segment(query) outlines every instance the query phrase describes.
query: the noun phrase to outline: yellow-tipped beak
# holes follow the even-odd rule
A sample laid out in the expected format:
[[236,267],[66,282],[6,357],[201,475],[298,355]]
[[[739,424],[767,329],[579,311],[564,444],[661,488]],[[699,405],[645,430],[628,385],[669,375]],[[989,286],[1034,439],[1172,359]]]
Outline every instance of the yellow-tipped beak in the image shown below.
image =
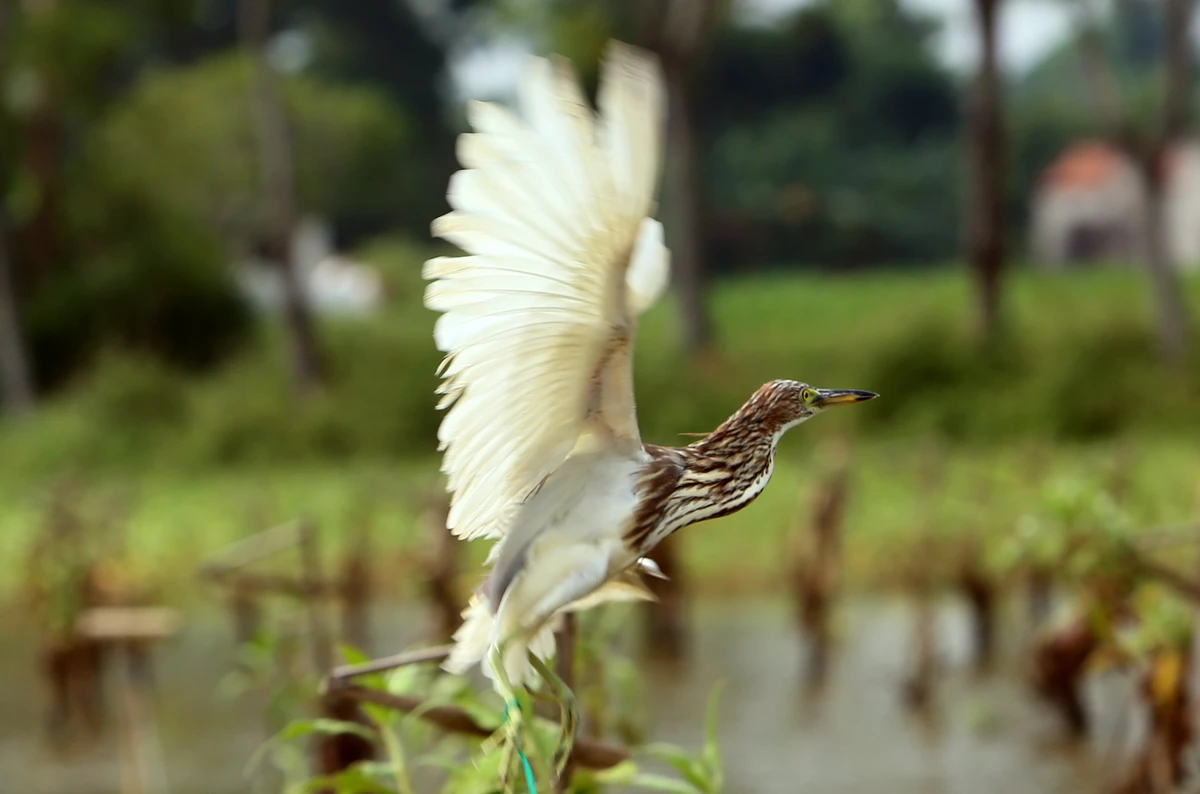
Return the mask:
[[818,389],[816,398],[812,403],[818,407],[823,408],[832,406],[856,403],[862,402],[876,398],[877,394],[869,391],[857,390],[846,390]]

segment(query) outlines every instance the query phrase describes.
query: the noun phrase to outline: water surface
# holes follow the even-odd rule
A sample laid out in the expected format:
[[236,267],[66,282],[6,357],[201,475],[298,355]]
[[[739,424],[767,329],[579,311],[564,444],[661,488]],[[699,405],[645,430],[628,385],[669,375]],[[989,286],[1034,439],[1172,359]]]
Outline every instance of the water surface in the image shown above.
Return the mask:
[[[1096,685],[1090,699],[1100,718],[1099,737],[1081,746],[1064,741],[1056,718],[1031,698],[1012,662],[1021,657],[1016,643],[1002,647],[1004,662],[991,676],[976,677],[967,666],[967,626],[962,612],[951,603],[939,607],[939,648],[946,673],[940,679],[935,717],[923,720],[905,708],[900,687],[910,666],[911,613],[902,601],[860,598],[843,606],[838,619],[839,644],[826,687],[813,693],[803,676],[804,648],[787,605],[775,600],[704,601],[694,605],[690,660],[681,667],[647,663],[645,688],[652,712],[652,738],[698,749],[704,740],[704,716],[709,690],[723,679],[721,740],[729,794],[1000,794],[1074,794],[1100,790],[1115,733],[1120,730],[1126,695],[1119,681]],[[152,794],[240,794],[249,790],[243,772],[246,760],[266,735],[263,717],[253,705],[217,696],[218,684],[235,660],[230,627],[221,613],[191,615],[181,634],[156,652],[155,753],[159,775]],[[0,724],[0,790],[38,794],[106,794],[120,790],[119,748],[114,736],[56,753],[43,741],[43,693],[31,670],[32,633],[16,631],[7,637],[0,655],[4,718]],[[426,617],[413,608],[387,606],[375,614],[376,650],[381,653],[413,643]]]

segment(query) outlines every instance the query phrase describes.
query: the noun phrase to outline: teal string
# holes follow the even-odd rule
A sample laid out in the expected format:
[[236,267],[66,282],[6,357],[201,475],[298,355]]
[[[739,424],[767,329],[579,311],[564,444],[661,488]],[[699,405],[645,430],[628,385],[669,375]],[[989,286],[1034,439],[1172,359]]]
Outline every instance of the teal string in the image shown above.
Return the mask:
[[531,794],[538,794],[536,785],[536,781],[529,761],[523,751],[518,748],[518,754],[523,764],[526,781]]
[[[516,749],[523,766],[524,773],[526,781],[530,794],[538,794],[535,777],[530,763],[522,748],[518,746]],[[520,705],[518,700],[514,699],[506,702],[504,712],[504,720],[507,724],[509,717],[509,709],[514,706],[519,709]]]

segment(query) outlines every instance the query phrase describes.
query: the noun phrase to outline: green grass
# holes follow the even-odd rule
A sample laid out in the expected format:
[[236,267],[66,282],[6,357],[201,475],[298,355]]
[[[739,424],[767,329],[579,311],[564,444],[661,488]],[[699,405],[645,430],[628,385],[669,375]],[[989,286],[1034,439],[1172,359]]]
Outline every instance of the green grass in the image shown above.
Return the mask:
[[[822,477],[823,443],[843,439],[855,450],[855,478],[848,520],[852,569],[859,581],[876,581],[895,568],[894,551],[926,542],[926,534],[970,528],[996,535],[1011,532],[1017,516],[1037,503],[1028,465],[1034,448],[1047,450],[1049,471],[1104,470],[1120,448],[1134,449],[1130,508],[1144,525],[1191,516],[1200,472],[1199,361],[1179,376],[1166,373],[1154,356],[1152,309],[1144,276],[1132,270],[1068,274],[1016,273],[1008,284],[1008,339],[999,351],[986,352],[976,343],[969,284],[962,271],[949,270],[836,277],[774,275],[723,282],[712,295],[718,342],[713,355],[694,361],[680,354],[674,304],[667,300],[643,319],[637,344],[638,411],[646,441],[685,444],[681,433],[710,430],[765,380],[788,376],[823,386],[868,388],[882,399],[815,420],[786,438],[775,481],[757,503],[739,514],[688,532],[685,549],[697,579],[711,590],[780,587],[786,569],[781,551],[806,519],[811,488]],[[433,315],[420,306],[419,263],[428,251],[390,243],[366,252],[387,274],[393,301],[381,318],[326,324],[321,335],[334,367],[328,392],[303,406],[291,400],[277,332],[271,330],[219,373],[193,381],[127,356],[110,357],[93,373],[23,426],[0,425],[0,590],[11,592],[39,523],[45,489],[68,474],[78,476],[95,494],[127,494],[131,508],[125,531],[126,564],[132,571],[177,592],[193,587],[192,570],[200,557],[255,528],[300,514],[314,516],[334,545],[365,515],[371,516],[387,582],[401,590],[427,540],[414,529],[415,493],[436,486]],[[925,505],[918,484],[928,437],[941,440],[949,460],[939,505]],[[1187,286],[1200,311],[1200,281]]]
[[[936,435],[956,442],[992,444],[1036,440],[1076,443],[1126,435],[1200,433],[1200,357],[1179,377],[1166,373],[1157,361],[1146,279],[1137,271],[1060,274],[1018,272],[1009,280],[1008,339],[997,351],[983,351],[976,340],[969,283],[960,270],[833,277],[775,275],[727,281],[712,295],[718,349],[700,361],[681,354],[675,304],[667,299],[645,318],[638,332],[635,372],[640,422],[646,439],[674,444],[680,433],[710,430],[766,380],[786,376],[825,386],[868,388],[884,398],[847,418],[847,432],[866,438]],[[422,307],[419,265],[427,251],[392,244],[367,251],[386,271],[394,299],[384,315],[365,321],[329,322],[320,334],[333,366],[328,392],[302,406],[292,400],[278,332],[267,328],[256,343],[215,375],[195,381],[127,356],[110,357],[26,429],[0,425],[0,471],[52,476],[67,468],[138,471],[149,466],[206,470],[234,465],[270,466],[422,457],[435,448],[434,372],[440,358],[430,338],[434,315]],[[1200,310],[1200,279],[1186,286]]]
[[[128,520],[120,522],[113,548],[124,548],[119,564],[127,574],[178,601],[202,596],[194,574],[202,558],[251,532],[297,516],[312,517],[321,530],[326,558],[333,565],[362,525],[370,528],[380,588],[400,596],[412,595],[420,585],[421,561],[434,540],[417,521],[422,491],[437,484],[435,459],[402,464],[248,469],[191,474],[152,471],[136,477],[100,475],[88,481],[81,507],[85,515],[102,516],[106,505],[127,495]],[[907,555],[917,552],[937,575],[946,573],[947,554],[968,531],[997,542],[1013,533],[1020,515],[1038,509],[1041,485],[1058,477],[1079,475],[1104,481],[1116,461],[1128,460],[1130,479],[1127,507],[1141,526],[1185,521],[1195,517],[1200,476],[1200,448],[1186,439],[1157,439],[1126,450],[1109,445],[1061,446],[1048,451],[1041,479],[1028,476],[1028,466],[1041,452],[1018,446],[949,449],[943,483],[930,500],[920,483],[927,447],[906,441],[860,442],[852,447],[853,475],[846,520],[848,565],[853,586],[894,585]],[[840,435],[839,419],[828,415],[801,428],[785,441],[774,481],[753,505],[734,515],[688,529],[681,537],[690,580],[704,593],[767,592],[786,587],[792,549],[807,528],[812,495],[825,476],[829,440]],[[0,592],[11,593],[22,574],[22,557],[41,519],[45,494],[10,479],[0,484],[0,560]],[[486,546],[472,543],[464,560],[464,587],[471,587]]]

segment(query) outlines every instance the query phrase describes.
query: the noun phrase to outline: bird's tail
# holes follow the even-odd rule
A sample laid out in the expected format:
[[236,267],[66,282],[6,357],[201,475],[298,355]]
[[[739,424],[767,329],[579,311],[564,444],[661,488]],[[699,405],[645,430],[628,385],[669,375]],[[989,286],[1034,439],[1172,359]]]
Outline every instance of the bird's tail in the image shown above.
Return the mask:
[[556,648],[554,632],[558,621],[551,621],[536,632],[531,639],[523,637],[521,632],[513,632],[498,624],[498,616],[490,609],[486,595],[476,593],[462,613],[463,622],[453,637],[453,648],[443,667],[448,673],[462,675],[479,663],[486,678],[495,682],[496,676],[488,658],[491,648],[503,637],[507,637],[502,662],[507,680],[515,687],[536,687],[539,679],[529,659],[531,653],[546,662],[554,657]]
[[556,653],[555,633],[561,622],[561,614],[587,610],[604,603],[656,600],[641,578],[642,573],[658,578],[666,578],[653,560],[641,558],[634,566],[590,593],[568,604],[556,615],[542,624],[532,637],[518,625],[502,625],[500,615],[491,610],[486,593],[481,591],[475,593],[462,613],[463,622],[453,636],[453,648],[442,668],[451,674],[462,675],[479,663],[486,677],[494,682],[496,677],[488,658],[491,648],[503,638],[506,643],[502,660],[507,679],[515,687],[535,687],[539,679],[529,659],[531,653],[543,661],[550,661]]

